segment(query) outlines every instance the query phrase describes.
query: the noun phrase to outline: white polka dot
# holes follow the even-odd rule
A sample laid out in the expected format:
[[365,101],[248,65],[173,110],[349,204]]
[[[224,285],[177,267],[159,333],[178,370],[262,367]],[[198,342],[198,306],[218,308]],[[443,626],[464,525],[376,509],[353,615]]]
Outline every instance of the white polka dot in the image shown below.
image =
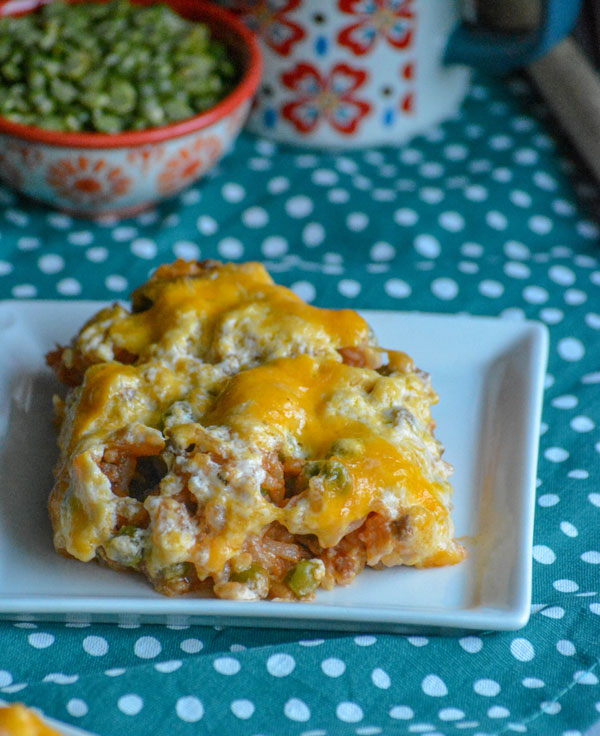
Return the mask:
[[488,190],[482,185],[475,184],[466,187],[464,191],[464,196],[471,201],[480,202],[485,201],[489,195]]
[[246,651],[247,647],[245,645],[239,644],[233,643],[235,644],[231,644],[229,648],[232,653]]
[[410,707],[406,706],[394,706],[390,709],[389,714],[390,717],[397,720],[411,720],[414,716],[414,712]]
[[138,238],[132,242],[130,248],[131,252],[138,257],[145,259],[151,259],[155,257],[157,253],[157,244],[152,240],[145,238]]
[[559,341],[557,349],[560,356],[567,361],[572,362],[580,360],[585,354],[585,348],[583,344],[579,339],[571,337],[564,338]]
[[99,263],[103,262],[108,258],[109,252],[107,248],[103,247],[92,247],[87,250],[85,254],[87,259],[94,263]]
[[349,214],[346,218],[346,224],[348,228],[352,231],[357,232],[361,232],[368,226],[369,222],[369,217],[365,213],[361,212],[354,212]]
[[249,699],[240,699],[232,702],[230,706],[232,712],[234,716],[242,720],[246,720],[252,717],[255,711],[255,706]]
[[444,174],[444,167],[440,163],[436,162],[426,162],[421,165],[419,169],[419,173],[422,177],[427,178],[438,178]]
[[370,251],[370,256],[373,261],[384,261],[391,260],[396,256],[396,251],[394,247],[388,243],[381,241],[383,242],[378,242],[373,245]]
[[575,214],[576,210],[575,206],[570,202],[566,200],[562,199],[557,199],[552,202],[552,208],[556,214],[563,216],[569,216]]
[[556,619],[560,619],[564,617],[565,613],[564,609],[559,606],[553,606],[542,609],[540,612],[541,615],[547,618]]
[[354,298],[360,293],[361,289],[361,285],[358,281],[350,279],[342,279],[338,284],[338,291],[344,296],[348,298]]
[[312,173],[311,178],[314,184],[324,186],[332,186],[336,184],[339,179],[339,175],[335,171],[328,169],[317,169]]
[[218,229],[218,224],[214,218],[210,216],[206,215],[201,215],[197,220],[196,224],[199,231],[202,235],[208,236],[212,235],[216,233]]
[[294,658],[287,654],[273,654],[268,659],[266,665],[267,670],[273,677],[285,677],[292,673],[296,666],[296,662]]
[[242,213],[242,220],[245,226],[249,228],[260,228],[265,226],[269,221],[269,216],[266,210],[261,207],[255,206],[247,209]]
[[233,182],[229,182],[224,184],[221,190],[222,195],[225,200],[232,203],[238,203],[244,198],[246,194],[245,190],[239,183]]
[[169,660],[164,662],[155,664],[154,667],[158,672],[168,674],[173,672],[179,669],[183,664],[181,660]]
[[426,637],[416,636],[411,636],[407,638],[408,643],[415,647],[422,647],[428,645],[429,641]]
[[576,416],[571,420],[570,425],[573,430],[582,433],[588,432],[594,429],[596,425],[593,420],[586,416]]
[[504,288],[503,284],[497,281],[488,279],[480,282],[478,289],[481,294],[489,298],[499,298],[504,292]]
[[526,192],[522,190],[513,190],[509,195],[511,202],[516,206],[524,208],[530,207],[532,203],[532,199],[530,195]]
[[341,660],[337,658],[329,658],[324,660],[321,664],[321,668],[324,674],[330,677],[335,678],[340,676],[344,674],[346,667],[345,663]]
[[561,711],[561,704],[557,702],[551,702],[547,701],[540,704],[540,709],[545,713],[549,715],[555,715]]
[[422,680],[421,687],[424,693],[432,697],[444,697],[448,692],[447,688],[443,680],[439,676],[430,674],[428,675]]
[[118,242],[125,242],[132,239],[136,237],[138,231],[136,227],[123,225],[116,227],[112,230],[111,235],[112,239]]
[[572,306],[578,306],[586,302],[588,298],[587,294],[583,291],[579,289],[573,289],[571,288],[566,290],[563,296],[566,303]]
[[577,651],[573,642],[566,639],[561,639],[556,642],[556,647],[557,651],[565,657],[572,657],[575,653]]
[[555,494],[543,494],[538,500],[538,504],[543,507],[550,507],[555,505],[560,501],[559,497]]
[[83,700],[78,698],[72,698],[67,702],[66,707],[69,714],[74,717],[81,717],[85,716],[88,712],[88,707],[87,703]]
[[597,263],[597,259],[591,256],[584,254],[579,254],[575,256],[574,260],[575,264],[584,268],[594,268]]
[[576,527],[571,523],[567,521],[562,521],[560,524],[560,528],[563,533],[567,536],[572,538],[578,536],[578,531]]
[[461,272],[465,273],[472,274],[478,273],[479,269],[478,264],[473,262],[467,261],[462,261],[458,263],[458,268]]
[[318,247],[325,239],[326,234],[325,229],[321,223],[315,222],[307,223],[302,231],[302,240],[307,247]]
[[460,720],[465,718],[465,714],[462,710],[455,708],[444,708],[439,711],[438,716],[440,720],[447,721],[453,721]]
[[534,304],[541,304],[547,301],[549,297],[547,290],[542,287],[534,285],[526,286],[523,292],[523,298],[528,302]]
[[176,703],[176,713],[180,720],[189,723],[195,723],[202,719],[204,712],[204,708],[202,702],[197,698],[193,696],[185,696],[179,698]]
[[521,242],[510,240],[504,246],[505,255],[509,258],[517,260],[524,260],[530,258],[531,254],[529,248]]
[[213,665],[214,669],[220,674],[228,676],[236,675],[241,670],[241,665],[237,659],[230,657],[220,657],[214,660]]
[[340,702],[336,708],[336,715],[339,720],[349,723],[355,723],[361,721],[363,718],[363,712],[358,704],[351,702]]
[[78,246],[85,246],[89,245],[94,241],[94,237],[92,233],[88,231],[80,231],[76,232],[72,232],[68,234],[67,239],[71,244]]
[[496,681],[489,679],[483,678],[485,679],[480,679],[474,682],[473,688],[476,693],[483,696],[490,697],[495,697],[500,691],[500,685]]
[[528,221],[528,225],[531,230],[535,233],[541,235],[546,235],[552,230],[553,224],[552,220],[546,216],[542,215],[536,215],[531,217]]
[[434,295],[440,299],[445,300],[452,300],[457,296],[459,289],[458,284],[453,279],[442,277],[434,280],[431,284],[431,289]]
[[561,579],[553,581],[553,587],[560,592],[570,593],[579,590],[579,586],[576,582],[569,579]]
[[394,220],[398,225],[403,226],[411,226],[415,224],[418,220],[418,215],[413,209],[407,208],[401,208],[396,210],[394,214]]
[[177,257],[187,260],[196,260],[200,258],[200,249],[198,245],[191,241],[182,240],[176,242],[173,246],[173,251]]
[[313,301],[316,295],[316,291],[314,286],[310,282],[304,281],[299,281],[292,284],[291,288],[297,296],[306,301],[309,302]]
[[434,205],[440,203],[444,198],[444,192],[437,187],[424,187],[419,190],[419,196],[422,201],[428,204]]
[[189,654],[195,654],[202,650],[204,645],[202,641],[196,638],[190,638],[183,640],[180,644],[180,648],[185,652]]
[[551,325],[559,323],[564,318],[564,314],[562,310],[555,308],[547,307],[549,308],[543,308],[540,312],[540,317],[546,322]]
[[0,688],[9,686],[13,682],[13,678],[11,673],[5,670],[0,670]]
[[[190,206],[196,204],[200,201],[202,196],[200,192],[196,189],[191,188],[181,194],[181,200],[186,206]],[[142,224],[152,224],[150,223],[142,222]],[[142,213],[143,216],[146,213]],[[140,221],[140,218],[137,219]]]
[[126,673],[126,669],[122,668],[111,668],[104,671],[104,674],[109,677],[117,677],[122,675]]
[[505,718],[510,716],[510,711],[506,708],[502,706],[495,705],[488,709],[487,714],[489,718]]
[[114,291],[123,291],[127,289],[128,285],[127,279],[122,276],[117,274],[113,274],[106,277],[105,281],[105,285],[109,290]]
[[533,548],[533,556],[536,561],[542,564],[552,564],[555,562],[556,558],[554,551],[545,545],[535,545]]
[[223,258],[232,259],[237,259],[241,258],[244,252],[244,247],[242,243],[239,239],[232,237],[225,237],[218,243],[218,252]]
[[507,229],[508,224],[508,220],[506,216],[502,213],[498,211],[489,211],[486,216],[486,221],[489,226],[494,229],[499,231]]
[[120,711],[126,715],[133,716],[137,715],[142,709],[144,704],[142,698],[136,694],[127,694],[122,696],[118,700],[117,705]]
[[391,680],[389,676],[383,669],[379,668],[375,668],[371,674],[371,680],[375,686],[381,689],[388,689],[391,685]]
[[313,647],[322,645],[324,643],[324,639],[310,639],[308,640],[299,640],[298,643],[300,646],[309,647]]
[[484,251],[482,244],[471,242],[465,242],[461,247],[461,251],[462,255],[472,258],[478,258],[482,256]]
[[82,288],[80,282],[73,278],[68,277],[61,280],[56,284],[56,288],[58,292],[66,296],[73,296],[81,294]]
[[581,555],[581,559],[585,562],[591,564],[600,564],[600,552],[592,550],[586,552]]
[[591,603],[589,607],[590,611],[594,614],[600,616],[600,603]]
[[136,656],[145,659],[153,658],[159,655],[162,650],[161,644],[156,638],[149,636],[141,636],[136,642],[134,646],[134,652]]
[[412,292],[410,285],[401,279],[393,278],[386,281],[384,287],[387,294],[394,298],[407,298]]
[[415,250],[421,255],[427,258],[437,258],[441,252],[441,246],[438,240],[434,236],[427,234],[420,234],[415,238],[414,243]]
[[544,687],[545,685],[544,681],[538,678],[532,677],[527,677],[522,680],[523,686],[529,689],[536,689]]
[[585,315],[585,321],[588,326],[594,329],[600,329],[600,314],[593,313],[589,313]]
[[557,397],[553,399],[551,403],[553,407],[560,409],[566,409],[564,410],[572,409],[577,406],[578,402],[577,397],[571,394],[566,394]]
[[310,709],[303,701],[297,698],[291,698],[284,704],[284,714],[289,719],[296,722],[307,722],[310,718]]
[[359,646],[364,647],[371,646],[375,644],[377,640],[375,636],[367,635],[362,635],[354,637],[354,643]]
[[514,154],[514,158],[515,162],[521,165],[532,165],[536,163],[539,158],[539,154],[534,149],[528,148],[522,148],[517,150]]
[[600,493],[590,493],[588,496],[588,500],[596,507],[600,507]]
[[525,264],[518,261],[508,261],[504,267],[504,271],[506,275],[512,278],[524,279],[529,277],[531,273],[530,268]]
[[462,648],[465,652],[473,654],[477,653],[481,650],[483,646],[483,642],[481,638],[474,636],[462,637],[464,638],[459,639],[459,643]]
[[544,451],[544,457],[548,460],[555,463],[559,463],[563,462],[569,458],[569,452],[563,448],[557,447],[550,447]]
[[468,148],[462,144],[450,144],[444,147],[444,156],[448,159],[454,161],[459,161],[464,160],[467,156],[469,152]]
[[449,211],[441,214],[438,219],[441,226],[449,232],[457,232],[463,229],[465,225],[464,217],[457,212]]
[[584,238],[593,240],[597,239],[600,235],[600,230],[595,222],[588,221],[579,221],[576,226],[577,232]]
[[287,200],[285,207],[286,212],[290,217],[297,218],[304,218],[312,213],[314,206],[312,200],[308,197],[304,195],[296,195]]
[[29,251],[37,249],[40,245],[40,239],[36,237],[24,236],[18,239],[17,244],[18,249],[24,251]]
[[560,285],[569,286],[575,282],[576,278],[572,270],[562,265],[554,265],[549,270],[548,274],[551,280]]
[[599,681],[597,676],[593,672],[585,671],[576,671],[573,676],[574,681],[578,684],[585,685],[597,685]]
[[380,188],[382,187],[378,187],[373,190],[371,195],[374,200],[384,202],[388,202],[395,201],[396,195],[394,191],[390,189]]
[[329,191],[327,195],[330,202],[337,204],[341,204],[345,203],[349,200],[350,196],[347,190],[336,188]]
[[579,469],[573,469],[567,474],[569,478],[580,479],[586,479],[589,477],[589,473],[587,470]]
[[521,638],[516,638],[511,642],[510,647],[511,654],[518,660],[523,662],[530,661],[535,655],[534,647],[527,639]]
[[54,643],[55,639],[54,635],[47,633],[38,632],[28,635],[28,641],[31,646],[37,649],[44,649],[50,647]]
[[[59,254],[47,254],[39,258],[38,264],[39,269],[44,273],[49,274],[53,274],[57,273],[63,269],[65,265],[64,259]],[[9,272],[3,271],[3,274]]]

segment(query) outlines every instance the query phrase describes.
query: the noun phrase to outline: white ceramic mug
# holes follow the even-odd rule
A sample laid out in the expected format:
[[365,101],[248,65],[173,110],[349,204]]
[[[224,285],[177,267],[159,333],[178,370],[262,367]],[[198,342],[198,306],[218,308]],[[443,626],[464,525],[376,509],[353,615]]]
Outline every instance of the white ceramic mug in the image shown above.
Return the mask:
[[[264,75],[248,125],[249,129],[271,139],[296,145],[343,148],[399,143],[456,112],[467,91],[471,69],[466,63],[495,63],[501,71],[527,60],[540,46],[540,34],[549,28],[548,16],[557,8],[576,7],[578,0],[545,0],[542,5],[546,12],[539,28],[527,37],[482,33],[461,23],[460,0],[217,0],[239,14],[260,37],[264,59]],[[572,22],[571,15],[562,21],[566,28]]]

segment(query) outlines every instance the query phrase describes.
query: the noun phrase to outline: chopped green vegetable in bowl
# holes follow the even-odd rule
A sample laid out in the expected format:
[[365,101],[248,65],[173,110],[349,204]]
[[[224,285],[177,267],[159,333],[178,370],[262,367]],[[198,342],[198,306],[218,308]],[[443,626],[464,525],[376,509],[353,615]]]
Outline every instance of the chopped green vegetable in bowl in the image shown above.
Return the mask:
[[214,106],[236,86],[239,75],[225,45],[212,37],[208,25],[187,21],[164,4],[141,6],[124,1],[72,3],[56,0],[26,16],[0,18],[0,116],[15,122],[57,131],[115,133],[155,128],[192,117]]

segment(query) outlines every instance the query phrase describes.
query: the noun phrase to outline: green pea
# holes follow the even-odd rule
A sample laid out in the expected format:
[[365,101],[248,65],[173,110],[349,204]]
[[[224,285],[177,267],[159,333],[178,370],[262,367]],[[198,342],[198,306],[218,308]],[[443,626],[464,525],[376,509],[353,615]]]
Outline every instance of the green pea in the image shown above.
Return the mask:
[[233,582],[244,583],[256,583],[266,576],[267,574],[263,567],[255,563],[253,563],[245,570],[231,574],[229,579]]
[[285,578],[286,583],[290,589],[297,597],[302,598],[309,596],[317,589],[323,577],[324,567],[322,562],[316,558],[309,560],[303,560],[296,564],[287,574]]

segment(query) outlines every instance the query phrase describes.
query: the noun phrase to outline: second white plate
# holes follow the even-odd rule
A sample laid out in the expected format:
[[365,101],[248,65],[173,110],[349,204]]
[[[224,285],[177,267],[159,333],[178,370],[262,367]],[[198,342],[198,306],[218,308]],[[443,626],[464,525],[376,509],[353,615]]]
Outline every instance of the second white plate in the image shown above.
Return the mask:
[[457,468],[453,477],[456,531],[468,547],[470,558],[457,566],[424,570],[397,568],[362,573],[350,587],[320,592],[312,603],[236,602],[199,597],[165,598],[154,592],[144,579],[59,557],[54,551],[45,503],[52,484],[52,468],[57,455],[55,432],[52,425],[52,394],[61,390],[44,362],[44,354],[57,343],[67,343],[87,318],[103,305],[97,302],[0,302],[0,617],[27,620],[142,621],[357,630],[414,631],[521,628],[528,620],[531,594],[531,555],[539,425],[548,345],[547,331],[542,324],[493,319],[375,311],[363,312],[383,346],[409,352],[418,366],[431,373],[441,400],[434,413],[438,426],[436,434],[446,447],[445,458]]

